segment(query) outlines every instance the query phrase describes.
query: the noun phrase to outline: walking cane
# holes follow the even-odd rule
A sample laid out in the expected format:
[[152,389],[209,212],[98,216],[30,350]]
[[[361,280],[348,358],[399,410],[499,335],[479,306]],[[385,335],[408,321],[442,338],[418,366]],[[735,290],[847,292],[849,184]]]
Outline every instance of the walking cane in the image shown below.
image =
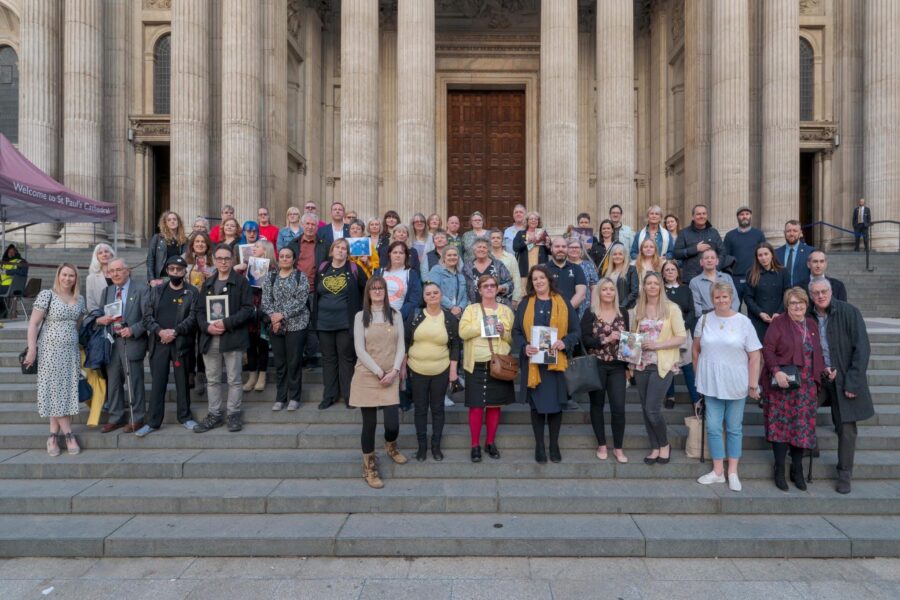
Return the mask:
[[127,338],[122,337],[124,348],[122,359],[126,382],[126,392],[128,403],[130,423],[132,431],[134,431],[133,397],[131,376],[130,369],[130,362],[127,355]]
[[701,398],[700,414],[701,422],[701,443],[700,462],[705,464],[705,441],[706,437],[705,418],[706,420],[705,411],[705,404]]

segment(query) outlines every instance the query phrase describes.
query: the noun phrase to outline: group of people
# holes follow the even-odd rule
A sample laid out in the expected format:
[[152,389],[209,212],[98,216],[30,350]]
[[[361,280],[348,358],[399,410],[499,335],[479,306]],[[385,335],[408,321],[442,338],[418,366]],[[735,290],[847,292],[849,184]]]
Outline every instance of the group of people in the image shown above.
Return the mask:
[[[650,449],[645,464],[668,464],[672,450],[662,409],[674,407],[676,374],[683,374],[692,403],[704,402],[713,470],[697,480],[702,484],[725,483],[738,492],[744,406],[748,399],[761,403],[775,460],[774,482],[787,490],[785,458],[791,454],[790,479],[805,490],[800,457],[816,447],[815,420],[819,404],[829,403],[839,439],[838,492],[849,493],[857,422],[873,415],[865,374],[869,349],[862,315],[846,301],[844,285],[827,275],[826,254],[803,243],[799,222],[785,223],[785,244],[776,250],[754,226],[749,206],[737,210],[737,226],[722,237],[710,223],[707,206],[695,205],[688,228],[656,205],[649,208],[645,225],[635,231],[624,224],[622,207],[614,205],[595,231],[589,214],[581,213],[566,235],[549,235],[537,214],[518,204],[507,229],[486,228],[483,214],[473,213],[463,234],[460,217],[414,214],[408,228],[394,210],[363,222],[340,202],[332,203],[328,222],[320,221],[315,203],[288,209],[284,228],[273,226],[266,208],[240,226],[232,206],[223,206],[221,222],[210,230],[207,218],[196,218],[188,235],[178,213],[163,213],[147,254],[146,277],[139,277],[104,243],[96,247],[82,298],[78,268],[68,263],[59,266],[53,288],[38,295],[29,329],[26,366],[38,360],[40,416],[51,418],[47,452],[58,456],[60,433],[70,454],[80,451],[69,418],[78,412],[79,334],[85,343],[85,361],[105,375],[105,432],[122,429],[145,437],[162,427],[170,369],[174,372],[177,421],[197,434],[222,426],[233,432],[242,430],[242,393],[265,388],[269,355],[273,356],[276,382],[275,411],[300,407],[303,368],[321,359],[324,388],[319,410],[340,403],[360,409],[364,479],[373,487],[383,487],[374,448],[378,409],[383,411],[385,452],[396,463],[408,462],[397,446],[400,410],[414,409],[418,461],[443,459],[441,441],[449,393],[464,386],[473,462],[501,458],[497,437],[502,407],[516,401],[529,405],[537,463],[560,462],[561,412],[574,406],[564,375],[578,348],[593,358],[603,387],[587,394],[599,461],[610,458],[604,412],[609,399],[613,458],[624,464],[625,394],[629,383],[638,389]],[[191,408],[191,390],[208,398],[207,416],[196,421]],[[152,381],[149,399],[144,397],[143,363],[148,354]],[[546,342],[534,340],[534,328],[550,328]]]

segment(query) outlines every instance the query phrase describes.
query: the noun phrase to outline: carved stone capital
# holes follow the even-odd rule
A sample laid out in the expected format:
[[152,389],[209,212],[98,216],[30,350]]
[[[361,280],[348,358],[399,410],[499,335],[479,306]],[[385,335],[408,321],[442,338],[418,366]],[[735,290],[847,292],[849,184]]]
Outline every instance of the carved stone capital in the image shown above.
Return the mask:
[[172,0],[143,0],[143,8],[149,10],[171,10]]

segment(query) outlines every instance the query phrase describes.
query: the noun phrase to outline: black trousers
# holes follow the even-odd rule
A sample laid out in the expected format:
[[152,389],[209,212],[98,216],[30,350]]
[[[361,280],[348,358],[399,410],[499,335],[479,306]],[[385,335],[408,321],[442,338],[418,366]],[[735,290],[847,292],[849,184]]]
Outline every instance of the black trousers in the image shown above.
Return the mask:
[[356,359],[352,334],[349,329],[334,331],[317,331],[322,357],[322,363],[324,390],[324,399],[334,401],[339,398],[349,399],[351,382]]
[[150,368],[152,381],[149,402],[146,419],[146,424],[154,428],[160,428],[164,417],[165,404],[170,364],[173,368],[176,388],[176,403],[177,419],[181,424],[193,419],[190,406],[190,397],[187,378],[189,357],[193,354],[193,349],[183,356],[178,356],[175,347],[175,343],[165,344],[156,342],[150,356]]
[[838,435],[838,458],[837,467],[838,471],[845,471],[852,472],[855,456],[855,449],[858,430],[856,422],[846,422],[842,420],[837,389],[834,381],[825,381],[821,385],[821,389],[826,398],[826,402],[830,400],[832,419]]
[[859,247],[860,239],[862,239],[864,245],[864,249],[867,251],[869,246],[868,245],[868,227],[863,224],[854,224],[854,231],[856,235],[854,245],[854,251],[858,251]]
[[[361,412],[363,421],[362,425],[361,440],[361,446],[363,454],[368,454],[374,452],[378,407],[361,407]],[[384,422],[384,438],[386,442],[392,442],[396,441],[399,435],[399,405],[383,406]]]
[[549,431],[549,442],[551,450],[558,449],[560,431],[562,420],[562,412],[546,414],[539,413],[532,408],[530,412],[531,420],[536,446],[544,448],[544,425],[547,424]]
[[624,365],[613,363],[598,362],[598,368],[605,387],[604,391],[590,392],[590,417],[592,426],[598,445],[603,446],[607,445],[605,429],[604,411],[605,397],[609,398],[614,449],[621,449],[623,445],[626,420],[625,413],[626,385],[626,370]]
[[415,407],[414,418],[418,443],[424,443],[427,436],[427,420],[429,407],[432,415],[432,440],[434,444],[440,443],[445,420],[444,398],[449,382],[449,368],[436,376],[428,376],[419,374],[409,369],[409,375],[408,386],[411,390],[412,399]]
[[269,342],[261,337],[259,328],[254,331],[250,331],[250,345],[246,350],[247,360],[244,370],[250,372],[264,372],[268,369],[269,349]]
[[295,401],[300,402],[301,398],[303,359],[303,352],[307,336],[307,329],[287,333],[283,335],[271,335],[270,339],[276,374],[276,402],[286,402]]

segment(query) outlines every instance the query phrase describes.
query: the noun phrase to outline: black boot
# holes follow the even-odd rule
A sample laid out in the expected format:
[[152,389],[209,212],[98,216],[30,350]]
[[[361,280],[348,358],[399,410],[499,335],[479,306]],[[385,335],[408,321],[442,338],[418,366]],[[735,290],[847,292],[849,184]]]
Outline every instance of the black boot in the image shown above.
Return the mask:
[[425,435],[418,435],[417,438],[418,444],[418,448],[415,456],[417,461],[422,462],[426,460],[427,456],[427,439]]
[[537,463],[542,464],[547,464],[547,457],[543,442],[536,444],[535,451],[535,459]]
[[785,479],[785,466],[782,462],[782,464],[776,464],[774,468],[774,480],[775,484],[780,490],[784,491],[788,491],[789,487]]
[[474,463],[478,463],[482,461],[481,447],[480,446],[473,446],[471,449],[471,461]]
[[440,443],[440,438],[436,436],[433,436],[431,444],[431,448],[433,459],[436,461],[443,461],[444,456],[441,450]]
[[792,464],[790,472],[790,478],[794,483],[798,490],[805,491],[807,487],[804,477],[803,471],[802,464]]
[[550,460],[555,463],[559,463],[562,459],[560,450],[558,444],[551,443],[550,445],[549,452]]

